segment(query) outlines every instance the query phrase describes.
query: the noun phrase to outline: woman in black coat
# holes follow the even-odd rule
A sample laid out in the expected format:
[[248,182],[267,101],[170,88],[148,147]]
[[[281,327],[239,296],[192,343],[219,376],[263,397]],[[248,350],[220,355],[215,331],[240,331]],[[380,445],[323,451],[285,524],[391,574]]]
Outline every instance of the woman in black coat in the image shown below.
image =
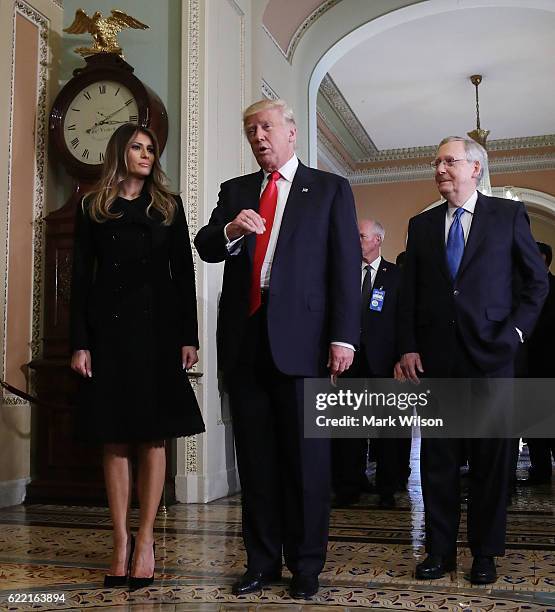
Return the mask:
[[[128,580],[131,589],[147,586],[153,582],[155,564],[153,527],[162,492],[165,475],[165,439],[204,432],[202,417],[185,370],[197,363],[198,342],[194,269],[187,225],[181,200],[166,188],[166,178],[160,166],[157,140],[152,131],[126,123],[115,131],[108,144],[101,178],[95,192],[84,197],[76,216],[71,307],[72,368],[83,376],[76,421],[78,437],[83,441],[103,444],[103,459],[107,494],[114,530],[112,563],[104,586],[124,586]],[[128,511],[132,492],[131,456],[135,448],[138,456],[137,488],[140,508],[140,523],[135,541],[130,534]]]

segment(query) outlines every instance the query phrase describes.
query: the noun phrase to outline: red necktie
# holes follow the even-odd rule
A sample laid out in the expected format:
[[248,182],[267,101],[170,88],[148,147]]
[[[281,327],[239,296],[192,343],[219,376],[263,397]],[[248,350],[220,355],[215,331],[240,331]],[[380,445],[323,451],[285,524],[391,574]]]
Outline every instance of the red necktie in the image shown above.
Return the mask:
[[267,184],[260,199],[259,208],[259,215],[265,219],[265,230],[263,234],[257,234],[256,238],[251,279],[249,316],[255,313],[261,305],[261,272],[269,241],[274,219],[278,196],[277,181],[281,176],[278,171],[274,171],[269,175]]

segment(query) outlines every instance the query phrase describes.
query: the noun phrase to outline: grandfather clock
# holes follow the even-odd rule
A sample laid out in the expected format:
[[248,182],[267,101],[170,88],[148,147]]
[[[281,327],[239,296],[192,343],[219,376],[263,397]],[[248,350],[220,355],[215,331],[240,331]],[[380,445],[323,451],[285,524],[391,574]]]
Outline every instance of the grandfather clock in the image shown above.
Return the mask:
[[49,127],[50,159],[61,164],[74,179],[74,189],[65,206],[46,216],[45,256],[44,331],[42,357],[31,362],[35,394],[50,406],[34,406],[32,421],[32,478],[27,495],[28,501],[68,501],[94,502],[105,499],[100,449],[77,445],[73,439],[73,422],[74,400],[79,377],[70,370],[69,325],[69,309],[75,208],[99,178],[107,142],[119,125],[130,122],[152,129],[156,133],[162,152],[167,141],[168,123],[166,110],[160,98],[133,74],[134,69],[116,53],[99,53],[85,58],[86,66],[75,70],[72,77],[59,93],[51,109]]

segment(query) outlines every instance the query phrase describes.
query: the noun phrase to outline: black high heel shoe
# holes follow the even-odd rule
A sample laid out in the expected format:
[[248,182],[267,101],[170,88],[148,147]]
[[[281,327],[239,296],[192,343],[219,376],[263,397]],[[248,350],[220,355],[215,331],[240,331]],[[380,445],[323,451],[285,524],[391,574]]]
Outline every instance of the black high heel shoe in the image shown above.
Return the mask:
[[[137,577],[129,576],[129,591],[135,591],[149,586],[153,584],[154,580],[154,569],[152,576],[148,577]],[[153,545],[153,550],[154,562],[155,560],[155,553],[156,547],[154,542]]]
[[131,545],[129,557],[127,565],[127,573],[124,575],[110,575],[108,574],[104,576],[104,588],[117,588],[126,586],[128,581],[129,576],[131,569],[131,564],[135,546],[135,539],[133,535],[131,535]]

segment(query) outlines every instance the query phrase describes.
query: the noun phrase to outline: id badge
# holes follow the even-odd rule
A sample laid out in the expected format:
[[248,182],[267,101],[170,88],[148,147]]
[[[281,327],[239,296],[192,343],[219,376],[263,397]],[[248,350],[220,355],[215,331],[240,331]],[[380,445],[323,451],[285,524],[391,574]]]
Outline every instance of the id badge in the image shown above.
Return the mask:
[[370,304],[369,308],[373,311],[381,312],[382,310],[385,297],[385,291],[381,289],[373,289],[372,295],[370,300]]

